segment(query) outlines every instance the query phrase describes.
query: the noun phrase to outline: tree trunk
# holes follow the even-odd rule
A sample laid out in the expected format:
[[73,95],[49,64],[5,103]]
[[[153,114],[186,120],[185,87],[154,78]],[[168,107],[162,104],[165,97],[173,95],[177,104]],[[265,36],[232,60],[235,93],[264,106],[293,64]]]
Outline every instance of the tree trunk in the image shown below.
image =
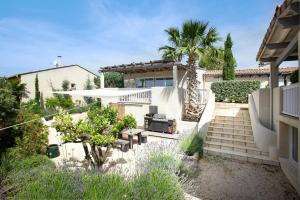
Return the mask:
[[197,92],[198,86],[197,75],[195,62],[196,62],[195,56],[189,56],[188,61],[188,67],[189,65],[187,72],[187,94],[186,98],[187,98],[185,109],[185,118],[188,120],[194,121],[198,121],[200,117],[200,107],[198,99],[198,90]]

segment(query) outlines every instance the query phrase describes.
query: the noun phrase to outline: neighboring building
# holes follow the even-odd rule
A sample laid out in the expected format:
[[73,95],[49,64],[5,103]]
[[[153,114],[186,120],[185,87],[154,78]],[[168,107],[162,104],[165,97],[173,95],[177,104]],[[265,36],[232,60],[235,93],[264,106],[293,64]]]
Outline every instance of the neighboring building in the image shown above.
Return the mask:
[[[298,61],[298,70],[300,67],[300,43],[299,18],[300,8],[298,0],[285,0],[281,6],[276,7],[275,13],[265,35],[257,55],[257,61],[264,63],[270,64],[271,71],[270,78],[270,89],[262,89],[254,93],[250,99],[249,109],[254,111],[251,117],[251,121],[254,126],[253,132],[257,132],[257,136],[255,140],[268,148],[277,149],[280,163],[282,169],[292,184],[300,195],[300,82],[289,85],[290,86],[279,87],[279,78],[280,72],[279,67],[283,61]],[[267,130],[255,122],[260,122],[269,128]],[[276,149],[273,153],[276,155]],[[300,78],[300,69],[299,76]]]
[[[52,91],[52,87],[56,89],[62,89],[62,82],[67,79],[70,83],[70,88],[78,90],[83,89],[86,83],[88,78],[89,78],[93,84],[93,80],[96,75],[92,72],[80,66],[75,64],[76,65],[61,66],[55,67],[39,70],[22,73],[18,74],[8,77],[9,79],[13,79],[17,78],[21,80],[21,83],[26,83],[26,88],[28,92],[28,97],[21,99],[26,102],[30,99],[34,99],[35,95],[35,78],[38,74],[39,84],[39,89],[44,99],[53,96]],[[74,97],[75,101],[76,100],[82,101],[82,97],[78,98]]]
[[[261,85],[261,88],[266,88],[269,84],[270,73],[270,69],[268,68],[256,68],[254,69],[236,69],[235,72],[236,80],[256,80],[260,81]],[[204,74],[204,88],[210,88],[213,82],[222,81],[222,70],[207,70]],[[296,67],[285,67],[279,69],[279,86],[288,85],[290,84],[289,75],[298,68]]]

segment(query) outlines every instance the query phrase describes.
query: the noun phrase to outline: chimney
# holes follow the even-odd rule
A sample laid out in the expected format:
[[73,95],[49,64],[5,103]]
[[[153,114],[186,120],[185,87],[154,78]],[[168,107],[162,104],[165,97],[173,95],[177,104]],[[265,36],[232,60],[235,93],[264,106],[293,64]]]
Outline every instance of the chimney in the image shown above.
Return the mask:
[[55,67],[59,67],[63,65],[62,58],[62,56],[57,56],[57,57],[54,61],[54,63]]

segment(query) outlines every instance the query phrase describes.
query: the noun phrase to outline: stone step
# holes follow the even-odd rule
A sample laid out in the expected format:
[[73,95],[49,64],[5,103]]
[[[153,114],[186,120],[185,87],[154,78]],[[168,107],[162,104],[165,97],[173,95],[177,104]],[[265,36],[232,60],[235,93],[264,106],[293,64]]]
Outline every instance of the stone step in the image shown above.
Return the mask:
[[249,117],[247,116],[248,117],[234,116],[227,116],[217,115],[213,115],[213,118],[217,120],[226,120],[230,121],[228,120],[233,121],[246,121],[251,122],[250,115]]
[[236,133],[219,132],[217,131],[208,131],[207,134],[208,136],[221,137],[229,138],[238,139],[246,140],[250,141],[254,141],[254,139],[253,135],[250,134],[248,135]]
[[208,131],[226,132],[229,133],[246,134],[251,135],[253,134],[252,130],[242,129],[231,128],[223,127],[219,127],[209,126],[208,129]]
[[250,162],[255,163],[263,164],[274,165],[279,166],[279,162],[278,160],[274,160],[266,156],[258,155],[254,155],[247,153],[237,152],[228,150],[213,148],[208,147],[204,147],[204,153],[208,154],[209,155],[220,156],[232,159]]
[[216,127],[223,127],[228,128],[243,129],[252,130],[252,126],[251,125],[237,124],[221,123],[219,123],[211,122],[210,125]]
[[210,122],[215,123],[222,123],[227,124],[242,125],[251,125],[251,121],[239,120],[241,121],[235,120],[237,121],[230,120],[226,120],[214,119]]
[[243,146],[231,144],[227,144],[215,142],[206,141],[204,144],[205,147],[208,147],[213,148],[226,150],[238,152],[251,154],[252,155],[256,155],[269,156],[269,154],[268,152],[264,152],[258,149],[259,148]]
[[219,137],[211,136],[207,135],[206,137],[206,141],[216,142],[220,143],[239,145],[241,146],[256,147],[255,142],[253,141],[244,140],[240,139],[229,138],[223,137]]

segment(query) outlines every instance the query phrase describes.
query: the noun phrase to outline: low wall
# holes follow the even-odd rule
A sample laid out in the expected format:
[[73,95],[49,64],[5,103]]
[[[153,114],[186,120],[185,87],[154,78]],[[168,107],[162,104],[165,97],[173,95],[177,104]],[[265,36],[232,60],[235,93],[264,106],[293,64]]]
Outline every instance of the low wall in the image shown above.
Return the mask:
[[275,132],[267,128],[261,124],[259,118],[257,110],[255,104],[254,100],[253,95],[249,95],[249,103],[248,101],[249,106],[249,110],[251,121],[252,128],[255,142],[258,148],[264,151],[269,152],[270,147],[276,148],[277,147],[276,143],[277,139],[277,136]]
[[270,89],[268,88],[262,88],[264,89],[260,89],[252,93],[252,95],[257,113],[260,121],[264,126],[269,128],[271,127],[270,120]]
[[198,133],[205,139],[207,134],[209,125],[213,118],[213,116],[215,108],[215,94],[210,90],[209,89],[209,94],[208,101],[203,112],[199,122],[198,121],[197,127]]

